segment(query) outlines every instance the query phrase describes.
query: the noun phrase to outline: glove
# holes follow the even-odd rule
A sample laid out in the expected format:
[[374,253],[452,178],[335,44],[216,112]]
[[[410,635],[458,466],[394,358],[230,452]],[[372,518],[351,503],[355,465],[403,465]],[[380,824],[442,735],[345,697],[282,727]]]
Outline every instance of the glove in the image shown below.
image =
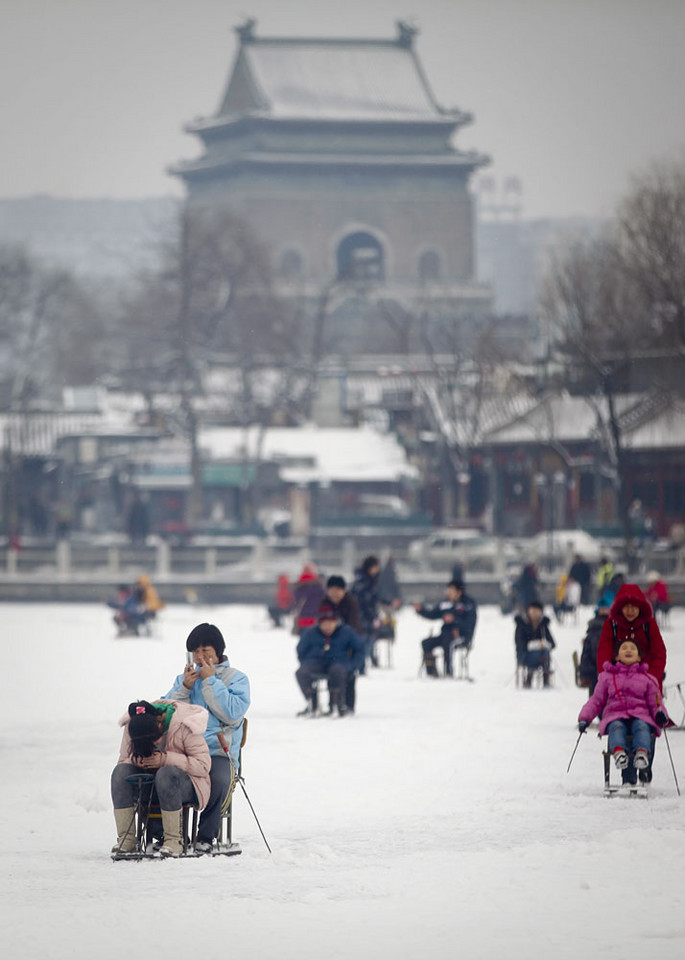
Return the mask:
[[586,721],[580,721],[578,724],[578,729],[581,734],[585,733],[589,725],[590,724]]
[[659,726],[664,727],[668,724],[668,718],[664,712],[660,710],[655,714],[655,719]]

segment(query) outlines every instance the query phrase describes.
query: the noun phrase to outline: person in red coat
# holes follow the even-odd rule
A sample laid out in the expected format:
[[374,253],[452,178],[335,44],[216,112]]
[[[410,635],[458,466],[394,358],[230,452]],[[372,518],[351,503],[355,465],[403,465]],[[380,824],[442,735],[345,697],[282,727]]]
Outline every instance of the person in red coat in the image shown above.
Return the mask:
[[647,664],[649,673],[657,679],[662,690],[667,658],[666,648],[649,602],[637,584],[624,584],[617,592],[608,617],[603,626],[597,649],[597,669],[601,674],[605,663],[613,661],[621,641],[631,640],[637,644],[643,662]]

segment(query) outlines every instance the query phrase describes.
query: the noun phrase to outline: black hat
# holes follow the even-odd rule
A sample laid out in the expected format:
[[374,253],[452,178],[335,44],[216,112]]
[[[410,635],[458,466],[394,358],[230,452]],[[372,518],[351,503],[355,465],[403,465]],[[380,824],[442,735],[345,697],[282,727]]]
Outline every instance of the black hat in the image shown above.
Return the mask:
[[343,576],[339,575],[331,575],[328,579],[326,584],[327,588],[330,587],[337,587],[342,589],[346,589],[346,582]]
[[153,744],[160,736],[159,718],[162,712],[145,700],[131,703],[128,708],[129,720],[128,729],[132,744],[132,751],[135,756],[151,756]]
[[202,646],[212,646],[216,653],[218,659],[221,660],[225,650],[225,643],[222,635],[220,631],[215,625],[207,623],[202,623],[193,628],[188,637],[186,643],[186,650],[193,651]]
[[320,622],[325,619],[332,620],[337,620],[339,619],[338,615],[332,605],[328,604],[322,604],[319,609],[318,614],[318,621]]

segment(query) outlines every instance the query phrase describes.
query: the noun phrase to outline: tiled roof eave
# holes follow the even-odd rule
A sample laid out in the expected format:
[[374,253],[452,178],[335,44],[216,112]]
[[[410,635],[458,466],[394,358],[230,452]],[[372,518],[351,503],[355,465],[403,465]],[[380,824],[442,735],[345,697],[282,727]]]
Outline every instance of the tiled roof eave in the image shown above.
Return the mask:
[[170,169],[172,173],[184,176],[197,176],[208,175],[232,168],[258,167],[271,168],[278,166],[315,167],[380,168],[413,169],[472,169],[488,163],[490,158],[482,154],[470,153],[442,156],[420,155],[372,155],[324,154],[262,154],[250,153],[238,158],[223,160],[204,159],[177,164]]
[[255,110],[248,112],[217,117],[201,118],[190,122],[183,127],[186,132],[199,134],[216,132],[239,125],[248,125],[252,123],[271,126],[289,126],[307,124],[328,127],[341,125],[352,126],[379,126],[394,127],[406,125],[452,129],[472,122],[472,114],[458,112],[449,112],[430,114],[420,113],[390,114],[386,113],[355,115],[345,113],[326,115],[305,112],[297,114],[281,115]]

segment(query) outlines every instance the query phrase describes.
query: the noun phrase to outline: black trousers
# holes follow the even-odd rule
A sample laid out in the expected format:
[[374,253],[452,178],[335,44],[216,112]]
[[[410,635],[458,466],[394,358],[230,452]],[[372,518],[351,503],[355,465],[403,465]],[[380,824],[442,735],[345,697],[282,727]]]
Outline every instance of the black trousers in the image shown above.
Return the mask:
[[327,678],[329,695],[335,694],[339,703],[344,703],[348,675],[348,671],[344,664],[327,662],[322,657],[304,661],[297,670],[295,675],[299,686],[306,700],[311,701],[316,708],[315,698],[316,694],[314,681],[322,677]]

